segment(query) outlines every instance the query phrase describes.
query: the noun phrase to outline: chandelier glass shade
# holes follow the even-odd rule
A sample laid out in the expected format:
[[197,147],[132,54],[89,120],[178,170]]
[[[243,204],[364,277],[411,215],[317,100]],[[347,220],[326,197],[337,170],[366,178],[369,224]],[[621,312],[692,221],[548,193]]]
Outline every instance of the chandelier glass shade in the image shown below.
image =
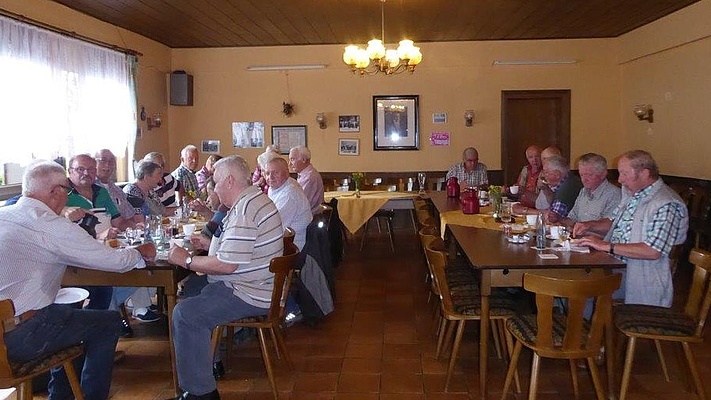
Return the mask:
[[366,48],[362,48],[357,45],[350,45],[346,46],[343,54],[343,59],[344,63],[350,66],[353,73],[358,73],[362,76],[376,74],[381,72],[387,75],[397,74],[407,71],[414,72],[415,68],[422,60],[422,55],[419,47],[415,46],[412,40],[401,40],[397,49],[387,49],[384,43],[384,4],[385,0],[381,0],[381,39],[373,39],[369,41]]

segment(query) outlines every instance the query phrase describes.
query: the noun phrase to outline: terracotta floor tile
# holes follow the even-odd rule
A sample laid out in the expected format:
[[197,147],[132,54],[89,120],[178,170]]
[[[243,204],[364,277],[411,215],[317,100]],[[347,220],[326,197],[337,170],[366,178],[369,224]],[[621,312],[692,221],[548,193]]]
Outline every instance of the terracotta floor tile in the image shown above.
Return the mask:
[[297,381],[294,387],[294,392],[335,392],[337,385],[339,373],[299,373]]
[[359,344],[357,343],[349,343],[346,349],[346,353],[345,357],[350,358],[381,358],[382,356],[383,347],[382,343]]
[[380,373],[382,370],[382,360],[379,358],[375,359],[357,358],[347,358],[343,360],[342,368],[341,373]]
[[339,379],[337,389],[339,393],[345,392],[346,393],[379,393],[380,389],[380,381],[381,377],[380,374],[345,373],[341,373]]
[[417,374],[385,371],[382,373],[381,384],[381,393],[424,393],[423,387],[422,374]]

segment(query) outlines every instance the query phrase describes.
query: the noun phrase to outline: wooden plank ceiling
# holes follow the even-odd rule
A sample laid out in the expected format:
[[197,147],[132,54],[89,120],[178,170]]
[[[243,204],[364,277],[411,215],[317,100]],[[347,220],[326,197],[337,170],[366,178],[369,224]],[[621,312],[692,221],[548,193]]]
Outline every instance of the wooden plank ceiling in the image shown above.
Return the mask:
[[[75,10],[148,37],[173,48],[231,47],[365,43],[371,38],[380,37],[381,23],[381,0],[53,0]],[[694,3],[699,0],[393,0],[387,0],[385,4],[385,41],[392,44],[406,37],[417,42],[488,40],[539,39],[616,37]]]

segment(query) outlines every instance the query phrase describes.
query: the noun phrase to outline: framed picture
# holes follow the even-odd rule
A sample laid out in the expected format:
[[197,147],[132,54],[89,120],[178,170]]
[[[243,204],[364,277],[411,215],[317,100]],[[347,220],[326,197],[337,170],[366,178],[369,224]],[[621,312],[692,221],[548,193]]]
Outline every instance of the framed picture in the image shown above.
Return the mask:
[[220,152],[220,141],[218,140],[202,140],[201,146],[201,150],[203,153],[212,154],[219,154]]
[[264,141],[264,122],[232,122],[232,135],[233,147],[238,148],[261,148],[265,146]]
[[306,125],[286,125],[284,126],[272,126],[272,144],[276,146],[279,150],[279,153],[283,155],[288,155],[291,148],[300,145],[306,146],[307,144],[306,137],[307,129]]
[[339,132],[360,132],[360,115],[339,115]]
[[447,113],[445,112],[440,112],[438,113],[433,113],[432,115],[433,123],[447,123]]
[[419,96],[415,95],[399,95],[397,96],[373,96],[374,144],[374,150],[419,150]]
[[359,139],[339,139],[339,146],[338,153],[339,155],[354,156],[359,156]]

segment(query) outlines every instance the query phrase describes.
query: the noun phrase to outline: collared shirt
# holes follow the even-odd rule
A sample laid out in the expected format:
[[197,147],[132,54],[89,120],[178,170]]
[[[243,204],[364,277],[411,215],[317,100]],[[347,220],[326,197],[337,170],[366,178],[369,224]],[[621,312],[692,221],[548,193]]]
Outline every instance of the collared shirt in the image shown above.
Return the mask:
[[236,265],[233,273],[221,275],[208,275],[208,282],[223,281],[226,286],[233,288],[233,294],[248,303],[261,308],[270,307],[274,275],[269,270],[269,264],[272,258],[283,254],[283,231],[280,215],[273,203],[257,187],[251,186],[243,191],[223,221],[224,232],[219,236],[213,236],[210,247],[209,256],[216,256],[222,262]]
[[133,207],[136,213],[155,215],[163,215],[165,209],[158,196],[154,191],[149,191],[148,193],[144,193],[137,184],[133,183],[125,185],[123,190],[127,198],[127,202]]
[[573,206],[576,199],[582,187],[582,184],[579,177],[571,172],[569,172],[556,186],[549,186],[554,194],[554,198],[550,205],[549,210],[557,214],[562,217],[566,217],[569,211]]
[[196,196],[199,192],[199,187],[197,179],[194,172],[189,169],[182,164],[172,172],[173,177],[183,185],[186,194],[192,191]]
[[319,172],[314,168],[312,164],[310,164],[300,172],[299,171],[297,181],[301,186],[309,201],[312,214],[318,212],[322,203],[324,203],[324,187],[322,178]]
[[[670,252],[680,232],[681,221],[685,213],[684,210],[680,209],[680,205],[674,202],[670,202],[659,208],[646,228],[644,243],[667,256]],[[662,180],[660,179],[654,183],[640,190],[621,203],[615,210],[612,217],[613,221],[612,232],[610,241],[616,243],[630,243],[631,233],[635,215],[637,208],[642,200],[648,196],[656,185],[663,184]]]
[[212,173],[205,167],[207,166],[203,166],[199,171],[195,173],[196,180],[200,191],[204,191],[206,187],[207,181],[212,177]]
[[67,265],[116,272],[123,272],[136,268],[143,268],[145,264],[139,252],[134,249],[114,249],[95,240],[81,228],[66,218],[58,215],[43,202],[29,197],[21,197],[15,205],[0,208],[0,261],[0,298],[8,298],[14,301],[16,316],[30,310],[42,309],[54,301]]
[[155,190],[156,195],[160,198],[161,203],[166,207],[176,206],[176,197],[175,193],[182,188],[180,181],[176,180],[171,174],[167,172],[163,174],[163,185],[159,188]]
[[569,218],[575,221],[581,222],[597,220],[603,218],[611,218],[615,209],[619,205],[621,198],[621,189],[605,179],[594,191],[584,187],[580,192],[571,211],[568,215]]
[[460,185],[465,184],[469,187],[478,186],[484,184],[484,185],[488,184],[487,167],[482,163],[477,163],[476,167],[470,172],[466,171],[464,162],[453,165],[446,174],[446,179],[452,177],[456,177]]
[[284,230],[288,227],[292,228],[295,232],[294,244],[302,249],[305,243],[306,237],[306,230],[312,219],[311,207],[305,193],[297,181],[290,177],[278,188],[270,187],[268,195],[275,205],[279,212]]
[[542,170],[540,168],[538,172],[534,172],[532,166],[528,164],[522,168],[516,183],[520,186],[520,190],[523,190],[535,193],[538,193],[539,190],[537,186],[538,179],[540,174]]
[[113,182],[103,183],[97,178],[95,183],[107,189],[112,200],[117,207],[119,211],[121,216],[127,219],[133,218],[136,212],[133,206],[127,201],[126,194]]
[[92,184],[92,198],[88,199],[78,192],[71,181],[68,181],[73,190],[69,193],[66,207],[79,207],[88,210],[94,208],[105,208],[108,215],[113,219],[122,216],[110,196],[108,190],[103,187],[96,184]]

